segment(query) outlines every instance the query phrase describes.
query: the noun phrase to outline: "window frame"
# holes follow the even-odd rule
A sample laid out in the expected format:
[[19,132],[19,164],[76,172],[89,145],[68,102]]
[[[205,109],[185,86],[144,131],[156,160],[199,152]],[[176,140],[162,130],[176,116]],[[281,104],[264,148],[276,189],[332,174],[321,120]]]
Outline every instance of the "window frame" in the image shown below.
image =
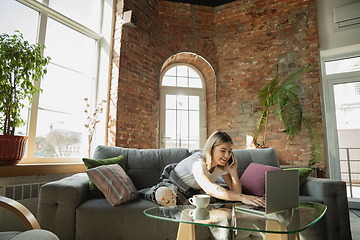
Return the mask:
[[[159,144],[159,148],[165,148],[165,144],[163,140],[165,132],[166,116],[165,111],[166,113],[166,94],[179,95],[186,95],[199,96],[200,103],[199,110],[200,114],[199,118],[200,124],[199,122],[200,130],[200,141],[199,145],[201,150],[205,145],[207,134],[206,106],[206,87],[204,77],[203,75],[197,68],[190,64],[184,63],[175,63],[171,64],[164,69],[161,74],[159,83],[160,87],[160,120],[160,125]],[[202,83],[202,88],[183,87],[171,86],[163,86],[162,83],[165,73],[170,69],[177,66],[185,66],[189,67],[195,71],[199,76]]]
[[351,81],[359,76],[359,71],[355,72],[350,72],[328,75],[326,73],[325,62],[338,60],[360,56],[360,44],[350,46],[341,48],[320,51],[320,66],[322,93],[323,102],[324,132],[325,162],[328,170],[326,172],[326,177],[332,179],[341,180],[340,165],[340,157],[338,149],[338,140],[334,100],[332,89],[334,84],[339,84],[351,82]]
[[[98,33],[75,21],[48,7],[49,0],[42,0],[43,4],[35,0],[14,0],[39,12],[39,21],[37,37],[37,43],[44,45],[45,41],[47,19],[50,18],[84,35],[97,41],[96,58],[96,63],[94,67],[94,76],[96,84],[96,90],[91,93],[94,100],[90,103],[95,106],[96,102],[103,99],[108,100],[108,85],[110,77],[111,62],[113,41],[112,42],[114,25],[115,0],[100,0],[102,7],[99,11],[101,11],[101,23],[100,32]],[[39,163],[43,164],[60,163],[82,163],[81,157],[75,158],[42,158],[34,157],[36,134],[37,117],[39,106],[39,95],[35,95],[31,107],[28,125],[28,139],[26,151],[26,156],[22,159],[21,164],[30,164]],[[96,127],[96,131],[92,143],[92,150],[96,145],[105,144],[107,136],[107,122],[108,108],[104,107],[105,110],[100,122]],[[35,86],[40,87],[41,81],[35,82]]]

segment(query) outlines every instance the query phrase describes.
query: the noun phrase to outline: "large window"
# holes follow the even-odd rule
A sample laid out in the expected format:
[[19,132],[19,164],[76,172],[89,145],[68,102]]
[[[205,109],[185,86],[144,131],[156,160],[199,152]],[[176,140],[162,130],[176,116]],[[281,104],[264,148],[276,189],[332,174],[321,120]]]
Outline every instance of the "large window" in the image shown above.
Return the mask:
[[[52,57],[48,67],[48,72],[38,85],[43,91],[40,95],[35,97],[32,106],[28,104],[22,113],[23,118],[27,121],[27,125],[17,129],[17,134],[29,136],[26,156],[22,162],[57,162],[80,161],[81,157],[87,157],[88,141],[88,130],[85,126],[87,116],[84,112],[86,105],[84,99],[87,97],[92,108],[99,102],[107,99],[107,91],[99,86],[107,86],[111,31],[111,23],[112,7],[112,1],[96,0],[37,0],[8,0],[0,2],[0,22],[5,24],[0,24],[0,33],[14,34],[18,29],[30,43],[37,43],[45,45],[44,56]],[[93,145],[105,142],[105,112],[99,121],[103,124],[97,125],[97,134]]]
[[196,69],[189,65],[174,65],[167,68],[164,72],[161,83],[160,116],[160,127],[161,131],[160,148],[174,148],[178,147],[187,148],[191,150],[196,149],[203,148],[205,143],[206,135],[205,93],[203,81],[201,75]]
[[327,53],[322,56],[322,80],[324,95],[324,100],[327,143],[327,171],[332,179],[337,179],[345,181],[347,185],[347,192],[350,208],[359,208],[360,190],[360,123],[359,119],[360,113],[360,93],[359,89],[360,83],[360,45],[345,49],[344,53],[339,55]]

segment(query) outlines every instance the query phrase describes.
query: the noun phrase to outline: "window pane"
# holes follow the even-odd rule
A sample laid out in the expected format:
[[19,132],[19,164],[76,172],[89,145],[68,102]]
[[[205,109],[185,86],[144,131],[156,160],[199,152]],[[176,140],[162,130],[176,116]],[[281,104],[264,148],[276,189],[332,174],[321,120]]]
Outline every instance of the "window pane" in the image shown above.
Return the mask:
[[188,109],[188,96],[178,95],[177,94],[178,108],[179,109]]
[[175,140],[176,138],[176,128],[174,127],[176,124],[176,110],[166,110],[166,136],[167,138],[170,137],[169,141],[170,139]]
[[67,68],[75,70],[84,74],[94,74],[93,71],[96,45],[96,41],[90,38],[51,19],[49,19],[47,26],[47,32],[45,44],[46,48],[45,51],[45,55],[50,56],[52,63],[63,66]]
[[77,157],[86,156],[88,131],[85,127],[86,119],[84,98],[89,98],[91,103],[92,90],[95,86],[94,79],[94,70],[96,41],[53,20],[49,19],[47,26],[46,45],[45,54],[51,57],[51,62],[48,67],[48,73],[40,84],[44,92],[40,94],[39,101],[39,111],[37,123],[35,157]]
[[162,86],[176,86],[176,77],[173,77],[165,76],[163,77]]
[[[49,0],[49,7],[72,19],[89,28],[99,33],[100,27],[101,5],[101,0],[75,0],[77,1],[69,0]],[[81,11],[78,10],[81,9]]]
[[200,142],[198,141],[189,141],[189,148],[188,146],[189,150],[201,149],[200,148]]
[[50,109],[54,111],[57,111],[75,114],[83,113],[85,109],[84,107],[85,105],[83,99],[89,96],[91,88],[91,79],[77,72],[73,71],[51,64],[50,64],[48,68],[48,72],[44,79],[41,83],[41,87],[43,91],[40,95],[39,107],[45,109]]
[[176,109],[176,95],[171,95],[167,94],[166,97],[166,109]]
[[165,144],[165,148],[176,148],[177,147],[177,143],[176,140],[166,140]]
[[165,73],[165,76],[176,76],[176,67],[174,67],[170,69]]
[[199,78],[189,78],[189,87],[194,88],[200,88],[204,87],[202,85],[201,79]]
[[358,184],[360,181],[360,140],[360,121],[358,116],[360,116],[360,108],[358,106],[360,102],[360,93],[357,92],[357,87],[360,82],[351,82],[349,83],[337,84],[333,85],[335,104],[335,109],[337,128],[340,160],[340,167],[342,180],[346,182],[348,191],[348,197],[356,198],[360,197],[357,193],[359,190]]
[[188,78],[184,77],[177,77],[177,86],[180,87],[188,87]]
[[199,110],[199,96],[189,96],[189,109],[192,110]]
[[[40,96],[38,121],[37,122],[36,141],[38,142],[43,138],[42,142],[35,151],[35,156],[54,157],[78,157],[86,155],[86,151],[81,153],[80,149],[82,147],[84,151],[84,145],[87,141],[85,137],[87,136],[87,129],[83,126],[86,122],[86,117],[84,112],[85,106],[83,98],[88,96],[90,91],[91,81],[80,74],[54,65],[50,65],[48,73],[42,83],[43,92]],[[50,153],[48,148],[54,149],[57,148],[58,150]],[[78,150],[75,151],[68,151],[69,148]],[[66,146],[63,144],[70,144]],[[55,139],[57,137],[60,139]]]
[[188,76],[188,67],[186,66],[177,66],[177,76],[189,77]]
[[189,145],[187,140],[185,139],[186,140],[181,140],[179,144],[179,147],[184,148],[188,148]]
[[86,156],[86,139],[87,135],[80,131],[84,128],[83,124],[85,120],[71,114],[59,113],[50,111],[38,110],[38,122],[36,142],[35,148],[34,157],[77,157]]
[[15,30],[19,30],[23,34],[25,39],[29,41],[32,44],[36,43],[37,36],[36,38],[38,24],[39,12],[36,11],[14,0],[2,0],[0,10],[0,34],[5,33],[9,35],[13,35]]
[[190,136],[190,140],[195,140],[199,139],[200,129],[199,120],[200,122],[199,115],[199,111],[191,111],[189,112],[190,122],[189,127],[189,131],[191,135]]
[[354,58],[350,58],[346,59],[338,60],[333,61],[325,62],[325,67],[326,75],[329,75],[343,73],[358,71],[360,71],[360,57],[356,57]]
[[189,77],[192,77],[199,78],[199,74],[193,69],[190,67],[189,68]]
[[[353,83],[340,84],[334,85],[333,89],[334,91],[335,106],[337,127],[339,129],[360,129],[360,118],[357,116],[360,116],[360,110],[356,107],[360,102],[360,94],[357,90],[358,85],[360,82],[351,82]],[[345,138],[344,141],[352,141]]]
[[180,147],[185,147],[184,143],[185,144],[187,144],[188,136],[188,111],[184,111],[178,110],[177,113],[177,132],[178,136],[177,136],[180,141]]
[[[203,88],[202,80],[201,79],[199,75],[195,70],[190,67],[186,66],[177,66],[170,69],[165,73],[163,78],[162,81],[162,86],[175,86],[182,87],[199,88]],[[190,73],[191,77],[188,77]]]

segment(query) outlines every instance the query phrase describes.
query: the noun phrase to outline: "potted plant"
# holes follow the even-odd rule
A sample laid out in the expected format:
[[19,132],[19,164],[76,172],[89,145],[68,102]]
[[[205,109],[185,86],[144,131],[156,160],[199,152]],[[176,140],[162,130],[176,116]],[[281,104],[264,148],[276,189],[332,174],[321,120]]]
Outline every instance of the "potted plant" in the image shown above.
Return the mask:
[[[273,116],[277,116],[286,129],[282,132],[286,132],[288,139],[292,140],[301,133],[303,125],[307,128],[310,142],[310,148],[311,156],[309,166],[311,166],[323,160],[323,152],[320,140],[317,133],[312,130],[312,118],[307,116],[306,115],[302,107],[298,94],[300,90],[300,85],[293,81],[299,76],[304,73],[313,69],[310,64],[305,68],[303,68],[292,74],[280,83],[280,74],[261,90],[259,92],[257,97],[259,102],[263,107],[263,110],[257,124],[253,140],[254,145],[257,147],[266,147],[266,129],[268,117]],[[265,126],[262,145],[257,140],[264,125]]]
[[0,165],[13,165],[18,163],[23,157],[27,136],[15,136],[15,128],[22,126],[26,123],[20,116],[20,112],[24,107],[24,101],[28,100],[31,104],[34,95],[42,91],[34,85],[34,82],[39,80],[47,73],[46,66],[51,58],[42,56],[42,51],[45,47],[38,44],[31,44],[23,38],[23,36],[18,30],[14,35],[10,36],[7,34],[0,35],[0,135],[0,161]]

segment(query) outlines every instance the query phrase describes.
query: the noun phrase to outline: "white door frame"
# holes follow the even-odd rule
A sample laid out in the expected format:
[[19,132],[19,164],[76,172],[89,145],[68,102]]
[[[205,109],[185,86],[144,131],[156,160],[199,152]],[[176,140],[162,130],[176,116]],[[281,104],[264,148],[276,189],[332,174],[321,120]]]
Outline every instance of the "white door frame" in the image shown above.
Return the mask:
[[325,160],[327,168],[326,175],[327,178],[341,180],[340,169],[340,163],[336,160],[339,159],[339,153],[337,148],[338,144],[337,130],[336,122],[335,109],[333,91],[333,84],[346,83],[360,75],[360,72],[341,73],[341,74],[326,75],[325,68],[325,62],[335,60],[360,56],[360,44],[356,45],[322,51],[320,51],[320,58],[321,82],[323,102],[324,127],[324,138],[325,154],[326,158]]
[[[335,102],[333,88],[334,85],[360,81],[360,71],[354,72],[334,74],[332,75],[326,75],[325,68],[325,62],[334,60],[338,60],[360,56],[360,44],[352,46],[322,51],[320,53],[320,65],[322,81],[321,85],[323,94],[322,95],[323,99],[324,117],[324,142],[326,159],[325,160],[327,169],[326,173],[326,177],[332,179],[341,180],[340,159],[337,128],[335,106]],[[349,207],[360,209],[360,202],[352,201],[355,199],[349,199]]]
[[[200,71],[193,66],[185,63],[179,63],[170,65],[165,69],[164,69],[160,77],[160,114],[160,120],[159,118],[160,123],[159,144],[159,148],[165,148],[165,143],[164,139],[166,138],[165,133],[165,126],[166,120],[165,122],[166,94],[178,95],[199,96],[200,104],[199,108],[200,112],[200,117],[199,115],[200,121],[200,149],[202,149],[205,145],[207,137],[207,131],[206,108],[206,87],[205,82],[203,76]],[[162,86],[162,80],[164,75],[169,69],[179,65],[185,65],[190,67],[196,71],[199,75],[203,84],[203,88],[196,88],[176,87]]]

